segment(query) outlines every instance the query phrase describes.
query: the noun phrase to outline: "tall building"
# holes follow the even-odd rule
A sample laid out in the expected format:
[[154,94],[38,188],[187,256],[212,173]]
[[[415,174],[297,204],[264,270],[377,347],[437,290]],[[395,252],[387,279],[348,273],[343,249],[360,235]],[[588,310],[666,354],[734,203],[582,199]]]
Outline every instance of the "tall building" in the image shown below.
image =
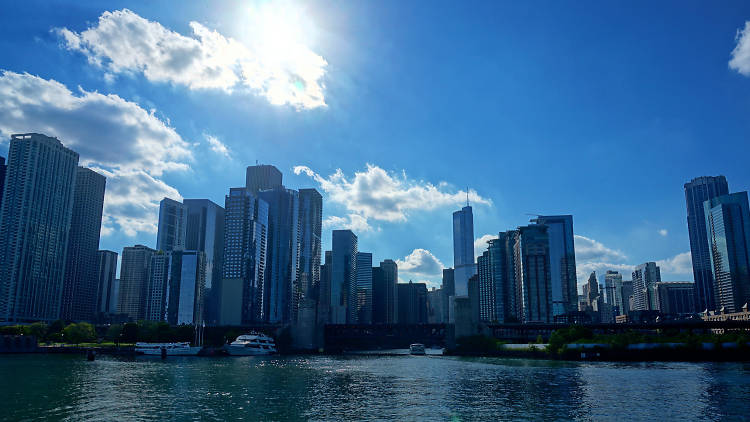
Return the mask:
[[261,322],[266,320],[264,301],[264,280],[267,250],[268,223],[269,205],[247,188],[231,188],[229,194],[225,198],[225,208],[224,245],[219,319],[221,325],[237,325]]
[[620,315],[627,315],[632,310],[631,305],[633,298],[633,285],[632,280],[621,281],[621,289],[620,287],[619,292],[620,301],[618,305]]
[[357,236],[349,230],[333,230],[332,235],[331,286],[330,292],[331,308],[330,320],[332,324],[343,324],[356,322],[356,304],[355,300],[356,284],[356,256],[358,251]]
[[577,282],[573,227],[573,220],[572,215],[559,215],[555,216],[539,216],[531,221],[548,227],[550,262],[550,271],[552,286],[553,315],[560,315],[577,310]]
[[604,276],[605,301],[614,307],[615,313],[621,315],[624,308],[623,306],[622,293],[622,288],[623,284],[622,275],[617,271],[608,270]]
[[157,239],[157,250],[168,252],[175,250],[184,250],[185,246],[187,223],[187,207],[183,204],[177,201],[165,197],[160,203],[159,217]]
[[596,273],[595,271],[590,274],[587,283],[582,286],[583,295],[586,306],[588,311],[594,311],[598,312],[600,310],[601,298],[599,288],[599,284],[596,277]]
[[373,287],[372,258],[372,253],[358,252],[356,256],[356,306],[357,316],[356,320],[358,324],[372,324]]
[[194,324],[198,325],[203,323],[203,296],[205,291],[206,277],[206,254],[202,251],[176,251],[171,253],[171,273],[166,313],[166,321],[173,325]]
[[303,297],[309,297],[317,301],[319,296],[320,272],[322,244],[322,195],[315,189],[299,189],[300,244],[299,273],[300,286]]
[[431,324],[439,324],[444,323],[446,318],[445,314],[445,310],[443,306],[443,294],[442,289],[433,288],[427,292],[427,308],[428,312],[427,317],[427,322]]
[[99,250],[97,254],[98,262],[98,283],[97,292],[96,313],[113,314],[117,312],[117,298],[119,285],[116,281],[116,272],[118,256],[117,252],[106,250]]
[[398,302],[398,324],[422,324],[427,323],[427,288],[425,283],[413,283],[410,279],[409,283],[397,283],[399,301]]
[[219,323],[219,312],[224,245],[224,234],[225,212],[223,207],[207,199],[186,199],[182,202],[187,209],[186,237],[185,246],[186,250],[204,252],[205,258],[205,290],[203,316],[206,324],[214,325]]
[[474,242],[473,215],[471,206],[467,205],[460,210],[453,213],[453,235],[454,257],[454,271],[455,295],[460,296],[468,295],[468,279],[476,273],[476,269],[474,253]]
[[684,185],[687,210],[687,218],[695,287],[696,310],[700,312],[707,310],[715,310],[714,287],[711,259],[711,252],[708,240],[704,204],[708,200],[729,193],[727,181],[724,176],[706,176],[693,179]]
[[520,280],[520,302],[522,311],[520,321],[525,322],[553,322],[549,244],[549,237],[547,233],[547,227],[543,225],[531,225],[518,228],[519,233],[515,248],[517,276]]
[[148,277],[143,300],[144,304],[143,319],[151,321],[167,321],[167,308],[169,299],[172,271],[172,252],[165,252],[160,250],[151,256],[148,272]]
[[692,282],[660,282],[655,284],[656,302],[659,310],[662,314],[676,316],[694,313],[694,287]]
[[71,222],[78,157],[77,153],[67,148],[57,139],[40,134],[30,133],[11,136],[6,177],[2,205],[0,209],[0,320],[12,321],[55,320],[59,318],[69,234]]
[[324,257],[324,262],[320,267],[320,285],[318,291],[318,301],[317,318],[319,324],[331,323],[331,278],[332,256],[332,251],[325,251]]
[[373,298],[373,323],[380,324],[391,324],[396,323],[398,311],[397,299],[398,295],[398,271],[397,264],[392,260],[388,259],[381,262],[379,266],[372,268]]
[[98,279],[97,275],[99,242],[106,181],[105,177],[87,168],[77,167],[73,206],[67,254],[66,267],[61,305],[61,319],[92,321],[96,314]]
[[750,302],[750,213],[748,209],[748,200],[747,191],[720,196],[707,200],[704,204],[704,211],[706,218],[707,235],[711,254],[712,274],[714,282],[714,297],[716,307],[730,313],[739,312],[742,306]]
[[248,166],[246,172],[246,188],[255,193],[265,190],[283,188],[282,181],[282,174],[274,165],[257,165],[253,166]]
[[139,320],[144,318],[146,309],[146,290],[148,286],[150,271],[151,258],[157,251],[143,245],[137,245],[130,247],[125,247],[122,252],[117,312],[121,314],[127,314],[131,320]]
[[7,169],[7,165],[5,163],[5,159],[4,157],[0,157],[0,209],[2,209],[2,203],[4,188],[5,177]]
[[658,310],[658,306],[654,290],[656,283],[661,282],[660,270],[655,262],[647,262],[636,267],[632,274],[633,288],[633,310]]
[[494,283],[494,278],[491,269],[491,252],[488,250],[481,255],[477,257],[477,261],[478,299],[479,321],[490,322],[496,320],[495,309],[496,308],[495,301],[496,301]]
[[451,321],[451,297],[455,296],[454,268],[448,268],[442,270],[442,280],[441,289],[443,297],[444,320],[443,322],[447,323]]
[[275,323],[296,321],[297,311],[302,296],[302,292],[298,276],[300,251],[299,232],[299,195],[297,191],[283,188],[276,188],[258,192],[258,197],[269,204],[267,256],[264,280],[267,286],[264,290],[265,310],[268,322]]

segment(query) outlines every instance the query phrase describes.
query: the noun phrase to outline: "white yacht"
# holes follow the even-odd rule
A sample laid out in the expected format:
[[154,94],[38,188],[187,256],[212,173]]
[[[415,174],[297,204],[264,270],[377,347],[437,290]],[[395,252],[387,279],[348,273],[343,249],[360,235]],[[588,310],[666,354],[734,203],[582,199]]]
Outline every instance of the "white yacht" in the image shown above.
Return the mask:
[[254,332],[238,336],[235,341],[230,344],[225,346],[225,349],[229,355],[238,356],[246,356],[267,355],[276,353],[274,339],[262,333],[257,333]]
[[161,356],[164,352],[168,356],[194,356],[198,354],[203,347],[197,346],[190,346],[190,343],[186,342],[166,343],[150,343],[141,342],[136,343],[135,350],[137,354]]
[[415,343],[416,344],[411,344],[409,348],[410,350],[410,354],[413,355],[424,355],[426,354],[425,347],[423,344]]

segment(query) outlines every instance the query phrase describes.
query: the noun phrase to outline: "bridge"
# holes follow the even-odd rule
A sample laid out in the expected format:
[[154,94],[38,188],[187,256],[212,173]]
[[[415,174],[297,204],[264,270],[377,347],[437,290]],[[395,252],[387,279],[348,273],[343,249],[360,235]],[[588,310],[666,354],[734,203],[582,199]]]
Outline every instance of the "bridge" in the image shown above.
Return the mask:
[[408,348],[411,343],[421,343],[429,347],[434,346],[444,347],[446,341],[448,324],[380,324],[366,325],[344,324],[329,324],[324,327],[325,346],[327,350],[337,351],[346,350],[367,350]]

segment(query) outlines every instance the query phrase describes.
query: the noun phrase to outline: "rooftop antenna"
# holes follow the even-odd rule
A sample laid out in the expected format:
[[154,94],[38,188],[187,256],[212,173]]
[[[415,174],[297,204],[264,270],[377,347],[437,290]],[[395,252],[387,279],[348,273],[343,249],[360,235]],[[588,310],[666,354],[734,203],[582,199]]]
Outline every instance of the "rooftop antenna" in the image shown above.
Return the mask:
[[469,189],[467,185],[466,194],[466,202],[468,207],[469,205]]

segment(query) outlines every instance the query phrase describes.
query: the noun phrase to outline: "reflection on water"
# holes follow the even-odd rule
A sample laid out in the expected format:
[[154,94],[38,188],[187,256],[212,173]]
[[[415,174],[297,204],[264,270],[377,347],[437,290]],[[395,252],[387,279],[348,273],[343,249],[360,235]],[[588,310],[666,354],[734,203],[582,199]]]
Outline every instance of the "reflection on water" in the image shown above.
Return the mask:
[[89,363],[82,356],[34,355],[0,356],[0,395],[4,404],[0,420],[60,419],[75,420],[218,420],[239,419],[262,420],[498,420],[747,420],[750,410],[750,363],[658,363],[640,364],[560,362],[500,359],[398,356],[394,357],[335,357],[319,356],[271,357],[136,359],[101,357]]

